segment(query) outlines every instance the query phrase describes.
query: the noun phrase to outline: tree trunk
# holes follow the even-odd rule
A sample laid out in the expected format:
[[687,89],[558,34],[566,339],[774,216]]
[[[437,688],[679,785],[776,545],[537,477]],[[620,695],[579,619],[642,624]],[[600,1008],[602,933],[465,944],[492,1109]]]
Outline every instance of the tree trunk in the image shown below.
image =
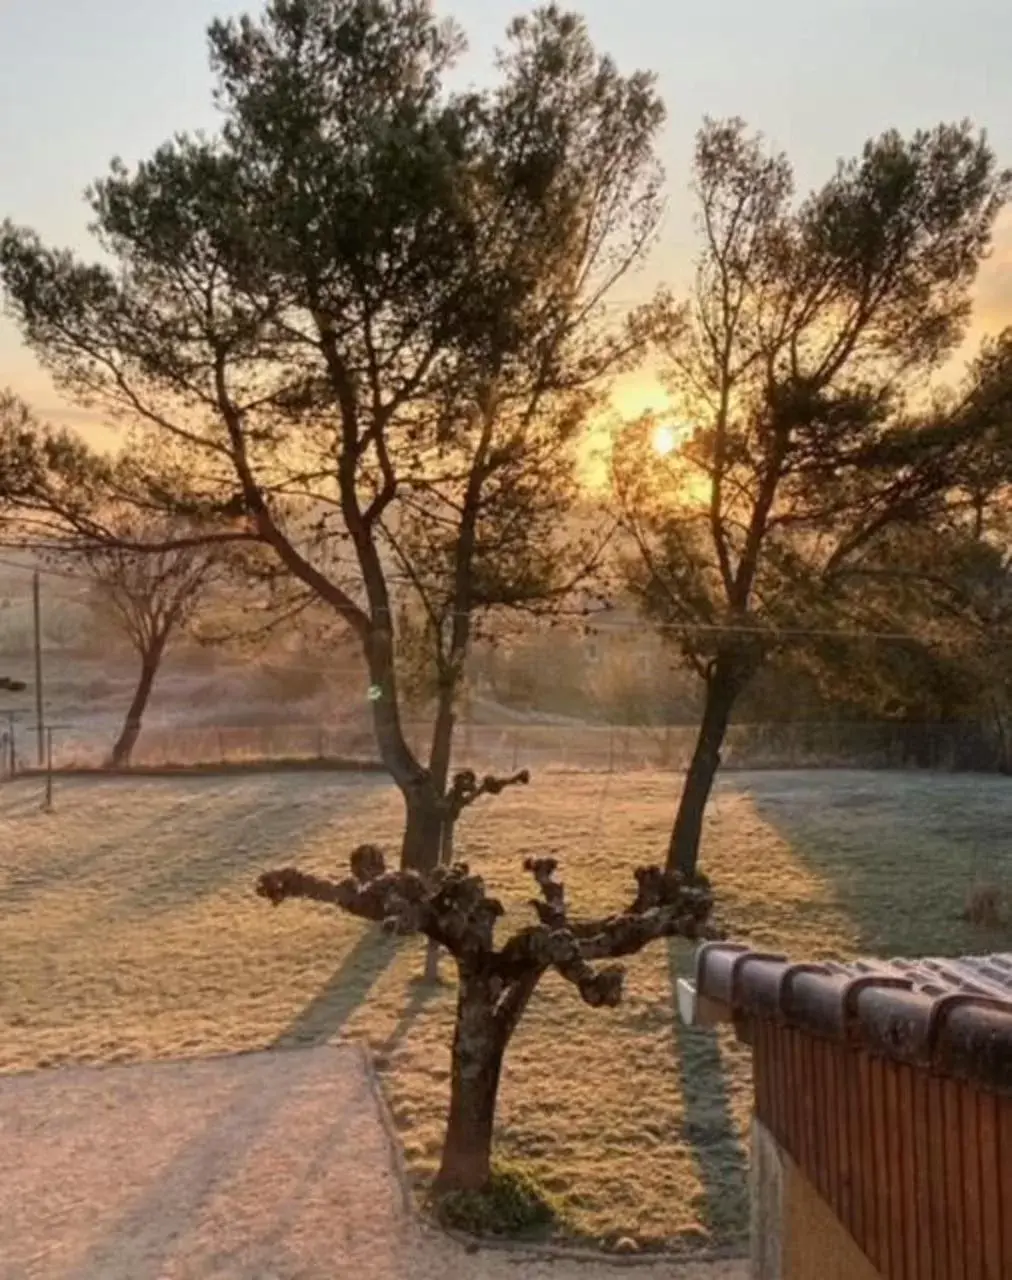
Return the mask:
[[718,657],[708,680],[703,715],[695,748],[686,776],[679,806],[669,844],[666,869],[691,877],[696,871],[704,815],[720,760],[720,750],[725,736],[733,706],[743,685],[737,679],[730,659]]
[[440,946],[434,941],[428,938],[426,949],[425,963],[423,975],[423,981],[428,984],[436,984],[439,980],[439,970]]
[[454,709],[455,683],[445,683],[440,686],[435,715],[429,761],[429,773],[432,779],[433,785],[440,794],[445,795],[449,778],[455,720]]
[[108,763],[109,768],[122,768],[128,766],[141,731],[143,718],[160,664],[164,647],[163,643],[157,643],[143,656],[139,681],[120,733],[113,747]]
[[438,1191],[481,1191],[490,1180],[492,1143],[496,1103],[503,1059],[508,1039],[508,1028],[495,1019],[494,1002],[487,977],[461,974],[452,1055],[451,1093],[446,1134],[440,1167],[435,1184]]
[[[444,810],[440,849],[440,864],[445,866],[452,864],[454,852],[453,840],[456,816],[448,807]],[[436,983],[439,979],[439,960],[441,948],[430,938],[427,944],[424,977],[425,983]]]
[[438,863],[441,822],[441,796],[432,785],[429,773],[420,763],[405,737],[398,704],[391,634],[387,629],[374,628],[365,641],[365,652],[371,684],[370,692],[374,732],[380,759],[404,798],[406,815],[401,854],[401,869],[432,870]]
[[[453,859],[453,830],[454,820],[446,803],[455,723],[454,706],[456,682],[445,682],[440,684],[429,759],[429,774],[433,789],[444,799],[441,808],[439,841],[437,862],[447,866]],[[426,955],[424,981],[435,984],[439,978],[439,945],[429,939]]]
[[454,859],[454,839],[456,823],[459,817],[459,812],[452,812],[448,804],[444,816],[441,836],[440,857],[440,863],[445,866],[451,865]]
[[443,819],[443,797],[435,790],[429,777],[425,776],[403,790],[406,814],[405,826],[401,852],[401,868],[429,872],[439,864]]
[[1009,744],[1002,710],[997,700],[992,697],[992,712],[998,740],[999,754],[999,772],[1007,776],[1012,771],[1012,762],[1010,758]]

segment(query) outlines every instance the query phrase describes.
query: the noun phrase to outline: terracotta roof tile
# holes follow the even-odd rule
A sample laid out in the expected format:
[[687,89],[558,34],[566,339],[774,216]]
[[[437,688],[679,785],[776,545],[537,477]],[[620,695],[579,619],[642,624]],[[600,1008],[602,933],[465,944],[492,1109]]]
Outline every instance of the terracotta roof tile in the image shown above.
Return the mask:
[[730,943],[705,944],[697,954],[695,992],[729,1019],[773,1019],[815,1034],[853,1043],[878,1054],[971,1081],[989,1090],[1012,1093],[1012,953],[950,959],[858,960],[850,963],[792,964],[784,957],[755,952]]

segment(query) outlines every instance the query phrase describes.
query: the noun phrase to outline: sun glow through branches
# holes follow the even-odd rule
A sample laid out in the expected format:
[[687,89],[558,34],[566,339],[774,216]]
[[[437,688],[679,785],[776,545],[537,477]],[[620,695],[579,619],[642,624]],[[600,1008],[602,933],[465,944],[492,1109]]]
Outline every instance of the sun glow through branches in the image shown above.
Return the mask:
[[660,423],[654,429],[652,435],[652,444],[657,454],[663,457],[668,455],[675,451],[685,439],[689,431],[685,426],[668,423]]

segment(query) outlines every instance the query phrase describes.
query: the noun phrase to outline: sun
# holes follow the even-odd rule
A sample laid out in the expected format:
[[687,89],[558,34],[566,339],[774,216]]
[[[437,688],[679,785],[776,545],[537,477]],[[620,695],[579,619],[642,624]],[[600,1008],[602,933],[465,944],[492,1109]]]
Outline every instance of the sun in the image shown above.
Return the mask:
[[656,425],[652,435],[652,445],[658,455],[665,456],[675,451],[682,439],[684,432],[671,424],[665,423]]

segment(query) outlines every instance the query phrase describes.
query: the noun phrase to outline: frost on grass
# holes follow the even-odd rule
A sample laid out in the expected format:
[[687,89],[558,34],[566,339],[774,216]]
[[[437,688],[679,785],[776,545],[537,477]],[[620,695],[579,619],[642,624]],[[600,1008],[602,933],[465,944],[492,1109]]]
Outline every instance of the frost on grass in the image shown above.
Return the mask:
[[[387,937],[338,911],[310,907],[293,915],[265,910],[249,892],[250,879],[281,861],[332,876],[341,851],[364,840],[395,845],[403,812],[398,796],[376,779],[278,774],[251,778],[81,782],[58,785],[55,814],[41,815],[35,783],[0,787],[0,1070],[17,1071],[60,1062],[135,1060],[323,1042],[342,1035],[369,1043],[383,1065],[384,1082],[412,1170],[429,1176],[438,1158],[447,1101],[454,991],[419,985],[423,943]],[[742,1177],[750,1086],[748,1053],[727,1034],[689,1033],[674,1017],[673,980],[692,961],[689,943],[662,944],[629,960],[628,999],[606,1014],[573,999],[562,977],[548,973],[509,1049],[501,1094],[496,1149],[501,1159],[522,1164],[550,1191],[574,1229],[598,1239],[631,1236],[647,1244],[727,1242],[743,1227]],[[1012,824],[1012,791],[1005,780],[865,774],[727,774],[707,818],[703,865],[719,891],[722,921],[744,942],[800,956],[965,952],[1003,944],[960,919],[976,867],[1012,879],[1006,832]],[[568,891],[587,913],[607,913],[627,890],[635,867],[655,859],[667,836],[678,781],[669,775],[560,776],[548,798],[521,787],[459,824],[458,848],[506,908],[503,931],[530,923],[529,892],[516,870],[523,857],[538,849],[564,858]],[[563,1076],[555,1069],[562,1044],[570,1064]]]

